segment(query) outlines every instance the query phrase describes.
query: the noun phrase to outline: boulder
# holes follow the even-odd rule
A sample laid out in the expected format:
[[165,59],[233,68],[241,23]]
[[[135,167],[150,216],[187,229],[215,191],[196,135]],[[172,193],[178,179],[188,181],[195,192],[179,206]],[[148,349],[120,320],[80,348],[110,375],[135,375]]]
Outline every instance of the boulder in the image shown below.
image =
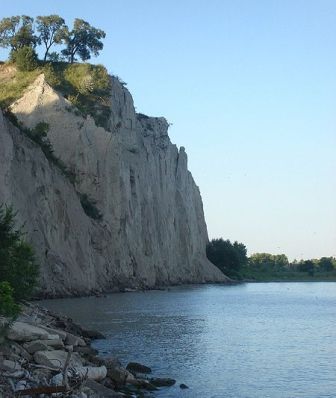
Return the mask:
[[85,366],[83,367],[76,367],[74,368],[77,373],[83,378],[86,378],[90,380],[98,380],[96,381],[103,380],[107,375],[107,370],[105,366],[95,367],[89,366]]
[[31,341],[40,339],[51,340],[60,338],[58,335],[51,334],[42,328],[35,326],[22,322],[17,321],[13,323],[7,332],[7,338],[11,340],[23,342],[27,341]]
[[[47,344],[46,344],[41,340],[36,340],[24,344],[24,348],[29,352],[27,353],[33,354],[38,351],[45,351],[49,350],[49,348]],[[47,341],[46,339],[45,341]]]
[[58,335],[59,339],[63,340],[63,342],[66,338],[67,334],[68,333],[64,331],[59,329],[56,329],[44,326],[45,325],[40,325],[38,326],[45,330],[51,334],[56,335]]
[[10,344],[10,348],[12,351],[14,353],[18,355],[22,358],[29,362],[32,361],[32,356],[28,353],[26,349],[24,348],[19,344],[13,341]]
[[151,378],[150,380],[151,384],[152,384],[157,387],[161,387],[170,386],[174,385],[176,382],[176,380],[169,378]]
[[148,374],[152,372],[151,368],[136,362],[130,362],[126,367],[127,370],[133,373],[137,373]]
[[89,346],[81,347],[83,346],[75,346],[73,349],[74,351],[84,355],[90,356],[94,356],[98,354],[98,350],[95,349]]
[[118,366],[107,368],[107,373],[108,377],[118,385],[123,385],[128,383],[135,384],[136,384],[136,378],[129,371],[122,367],[117,365]]
[[95,330],[86,329],[82,329],[82,333],[83,337],[85,337],[93,340],[94,339],[103,339],[107,338],[100,332]]
[[66,345],[79,346],[86,346],[86,344],[84,340],[80,337],[67,332],[66,334],[65,343]]
[[8,371],[10,372],[20,370],[22,369],[20,364],[18,362],[11,360],[6,360],[6,359],[0,361],[0,369],[3,371]]
[[[89,397],[93,396],[96,398],[118,398],[125,397],[125,395],[121,393],[116,392],[113,390],[106,387],[101,384],[100,384],[95,381],[91,380],[87,380],[85,384],[86,387],[83,389],[89,389]],[[92,391],[95,394],[91,394]]]
[[[54,350],[50,351],[38,351],[34,353],[34,359],[36,363],[42,365],[50,367],[56,369],[62,369],[66,361],[68,353],[62,350]],[[82,362],[80,356],[76,353],[71,353],[70,365],[74,367],[82,367]]]

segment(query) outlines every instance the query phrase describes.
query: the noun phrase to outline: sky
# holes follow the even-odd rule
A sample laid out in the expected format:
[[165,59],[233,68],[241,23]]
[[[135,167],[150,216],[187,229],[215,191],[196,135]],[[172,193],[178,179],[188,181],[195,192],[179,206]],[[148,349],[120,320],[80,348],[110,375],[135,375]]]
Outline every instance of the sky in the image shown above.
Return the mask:
[[[8,1],[0,0],[0,18],[24,13],[30,16],[60,14],[71,27],[74,18],[81,18],[107,33],[102,54],[91,61],[104,64],[111,73],[120,76],[132,93],[137,111],[153,116],[165,116],[171,124],[169,132],[172,142],[187,149],[188,165],[201,192],[210,239],[220,237],[245,243],[249,254],[257,252],[284,253],[291,259],[336,256],[336,0],[131,0],[54,0]],[[5,58],[5,52],[0,50],[0,58]]]

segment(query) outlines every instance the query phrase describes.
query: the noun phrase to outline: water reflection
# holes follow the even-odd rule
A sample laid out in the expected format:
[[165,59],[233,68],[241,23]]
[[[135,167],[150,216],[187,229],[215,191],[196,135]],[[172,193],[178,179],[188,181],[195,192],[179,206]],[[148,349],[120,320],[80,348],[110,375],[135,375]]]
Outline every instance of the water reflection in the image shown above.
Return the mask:
[[135,360],[151,366],[156,374],[176,378],[179,383],[187,383],[191,388],[182,392],[178,387],[163,390],[157,395],[164,397],[214,397],[251,398],[270,397],[274,398],[293,397],[315,398],[320,397],[334,397],[336,386],[333,364],[336,360],[335,332],[334,323],[336,316],[336,283],[269,283],[226,287],[220,286],[206,286],[142,293],[113,294],[103,298],[92,298],[57,300],[44,302],[50,308],[65,312],[76,320],[89,327],[98,329],[107,335],[109,339],[95,342],[96,346],[102,353],[115,355],[125,362]]

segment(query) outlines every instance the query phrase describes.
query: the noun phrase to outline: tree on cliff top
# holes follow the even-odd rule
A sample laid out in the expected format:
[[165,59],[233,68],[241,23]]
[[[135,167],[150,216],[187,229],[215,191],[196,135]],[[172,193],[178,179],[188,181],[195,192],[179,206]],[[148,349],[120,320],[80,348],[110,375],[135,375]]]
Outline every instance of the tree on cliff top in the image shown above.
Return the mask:
[[34,19],[25,15],[20,16],[15,16],[7,18],[3,18],[0,22],[0,46],[6,48],[11,48],[11,52],[14,52],[19,49],[27,46],[34,48],[38,41],[37,35],[34,35],[33,25]]
[[103,46],[101,39],[106,37],[106,35],[104,31],[93,27],[87,22],[81,19],[75,19],[74,26],[72,31],[66,30],[65,37],[66,49],[62,50],[62,54],[67,57],[70,63],[72,63],[76,60],[75,56],[78,55],[81,60],[85,61],[90,59],[92,54],[96,56],[99,55],[99,51],[102,50]]
[[65,38],[65,34],[67,30],[64,19],[57,15],[51,15],[47,16],[38,16],[36,20],[37,22],[37,30],[40,34],[38,39],[39,43],[43,43],[45,47],[44,61],[46,61],[48,54],[50,49],[53,44],[58,44],[62,43]]

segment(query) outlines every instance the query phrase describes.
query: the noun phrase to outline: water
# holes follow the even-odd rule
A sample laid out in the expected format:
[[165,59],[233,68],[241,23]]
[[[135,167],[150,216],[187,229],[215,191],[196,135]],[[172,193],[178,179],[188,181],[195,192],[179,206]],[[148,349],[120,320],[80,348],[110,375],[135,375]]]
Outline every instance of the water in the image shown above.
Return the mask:
[[[51,309],[68,314],[75,320],[88,327],[100,330],[107,336],[107,340],[96,341],[95,346],[103,353],[119,357],[124,364],[130,361],[138,361],[151,367],[155,376],[173,377],[177,380],[176,386],[160,390],[155,396],[162,397],[208,398],[313,398],[336,397],[336,283],[261,283],[235,286],[200,286],[142,293],[113,294],[106,297],[54,300],[47,300],[42,303]],[[190,388],[186,390],[180,390],[179,383],[186,383]]]

